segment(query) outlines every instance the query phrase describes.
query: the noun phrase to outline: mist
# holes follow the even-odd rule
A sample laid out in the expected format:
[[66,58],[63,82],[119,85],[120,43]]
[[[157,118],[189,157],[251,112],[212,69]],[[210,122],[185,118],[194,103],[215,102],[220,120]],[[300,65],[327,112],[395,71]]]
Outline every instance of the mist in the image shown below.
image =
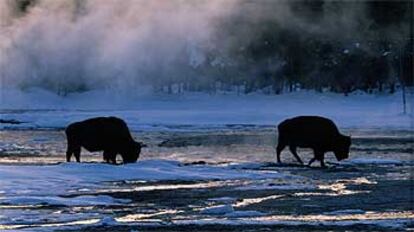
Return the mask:
[[208,43],[212,28],[211,24],[214,19],[227,11],[232,1],[199,1],[195,2],[183,1],[143,1],[139,0],[125,1],[104,1],[42,0],[27,8],[27,12],[17,12],[14,1],[1,1],[1,21],[2,77],[3,85],[22,86],[49,86],[65,84],[74,88],[114,88],[137,87],[142,84],[147,84],[151,78],[156,78],[172,72],[179,72],[180,66],[172,67],[181,62],[197,65],[197,56]]
[[[150,86],[155,90],[183,82],[201,83],[239,77],[229,77],[224,74],[223,67],[231,67],[239,72],[229,72],[234,76],[253,75],[251,71],[243,71],[244,64],[238,60],[238,52],[253,43],[264,40],[260,36],[264,25],[271,24],[275,31],[289,30],[296,39],[323,38],[327,40],[338,41],[346,47],[351,42],[363,44],[364,40],[376,36],[377,31],[367,29],[371,20],[367,16],[366,6],[357,2],[322,1],[311,8],[325,12],[320,16],[316,16],[304,6],[310,2],[285,1],[203,0],[196,1],[184,0],[163,1],[159,0],[146,1],[142,0],[41,0],[23,1],[5,0],[0,2],[0,41],[1,57],[0,61],[1,87],[23,89],[39,87],[64,95],[70,92],[80,92],[95,89],[112,89],[125,92],[135,92],[145,86]],[[396,40],[403,38],[408,24],[397,23],[384,29],[381,35]],[[285,56],[275,52],[271,61],[275,64],[274,73],[285,63]],[[260,59],[250,69],[260,69]],[[362,45],[361,48],[371,52],[371,48]],[[229,84],[241,84],[230,80]]]

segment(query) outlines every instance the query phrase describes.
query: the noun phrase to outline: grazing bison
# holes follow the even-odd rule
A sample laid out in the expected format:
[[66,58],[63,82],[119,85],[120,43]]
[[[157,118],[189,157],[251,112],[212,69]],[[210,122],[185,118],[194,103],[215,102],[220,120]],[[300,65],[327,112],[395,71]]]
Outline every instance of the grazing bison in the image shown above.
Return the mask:
[[98,118],[93,118],[83,121],[70,124],[65,130],[67,138],[67,149],[66,156],[67,162],[69,162],[73,153],[77,162],[80,162],[81,147],[82,147],[91,152],[103,150],[103,157],[106,162],[116,164],[116,158],[117,154],[121,154],[124,163],[129,163],[136,162],[141,151],[141,147],[146,146],[141,143],[134,141],[125,122],[121,119],[114,117],[96,117]]
[[299,163],[304,164],[296,152],[296,147],[308,148],[312,148],[314,152],[314,158],[311,159],[308,165],[311,165],[315,160],[319,160],[321,162],[321,166],[324,167],[324,153],[326,152],[333,151],[338,161],[348,158],[351,142],[351,138],[340,134],[335,124],[330,120],[326,118],[315,116],[301,116],[288,119],[278,125],[278,133],[279,131],[278,144],[276,149],[277,155],[277,160],[280,164],[280,155],[282,150],[288,145],[292,154],[293,154]]

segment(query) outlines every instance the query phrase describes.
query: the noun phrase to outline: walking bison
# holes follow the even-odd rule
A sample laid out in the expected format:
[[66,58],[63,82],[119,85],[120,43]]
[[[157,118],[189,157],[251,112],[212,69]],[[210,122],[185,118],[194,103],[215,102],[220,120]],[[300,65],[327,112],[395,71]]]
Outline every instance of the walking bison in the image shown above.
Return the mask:
[[141,150],[145,145],[139,142],[134,141],[125,122],[121,119],[114,117],[96,117],[98,118],[93,118],[83,121],[70,124],[65,131],[67,138],[67,149],[66,156],[67,162],[70,162],[72,154],[74,155],[77,162],[80,162],[81,147],[83,147],[90,152],[103,151],[103,159],[108,163],[116,164],[116,158],[117,154],[120,154],[124,163],[131,163],[136,162],[139,157]]
[[278,125],[278,130],[279,134],[278,139],[278,144],[276,148],[277,158],[278,163],[281,163],[280,156],[281,152],[287,145],[299,163],[304,164],[297,153],[296,149],[297,147],[314,149],[314,157],[310,160],[308,165],[310,165],[316,160],[320,161],[322,167],[324,167],[324,154],[329,151],[333,151],[338,161],[348,158],[351,142],[350,136],[345,136],[340,133],[334,122],[329,119],[317,116],[299,116],[284,121]]

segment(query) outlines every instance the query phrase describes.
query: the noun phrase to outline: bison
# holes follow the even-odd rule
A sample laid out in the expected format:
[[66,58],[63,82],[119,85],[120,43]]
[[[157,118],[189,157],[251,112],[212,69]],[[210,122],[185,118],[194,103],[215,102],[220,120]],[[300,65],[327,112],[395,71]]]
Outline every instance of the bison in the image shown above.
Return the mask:
[[322,167],[324,167],[324,156],[325,152],[333,151],[338,161],[348,158],[351,142],[350,136],[345,136],[340,133],[334,122],[329,119],[317,116],[299,116],[284,121],[278,125],[278,130],[279,134],[278,139],[278,144],[276,148],[277,158],[277,162],[280,163],[280,155],[285,146],[289,146],[291,152],[295,157],[299,163],[304,164],[296,152],[297,147],[314,149],[314,156],[308,163],[309,167],[316,159],[320,161]]
[[116,157],[119,153],[122,157],[123,163],[131,163],[136,162],[139,157],[141,150],[145,145],[140,142],[134,141],[125,122],[121,119],[114,117],[97,117],[78,122],[73,123],[68,126],[65,131],[67,138],[67,149],[66,156],[67,162],[70,162],[72,154],[75,156],[77,162],[80,162],[81,147],[83,147],[90,152],[101,151],[103,150],[103,157],[106,162],[116,164]]

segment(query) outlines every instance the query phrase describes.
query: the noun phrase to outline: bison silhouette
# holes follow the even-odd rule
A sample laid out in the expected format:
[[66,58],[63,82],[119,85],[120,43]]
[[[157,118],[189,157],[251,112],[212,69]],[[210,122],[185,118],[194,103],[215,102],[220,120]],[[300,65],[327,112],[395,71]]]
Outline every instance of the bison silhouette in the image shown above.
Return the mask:
[[278,139],[278,144],[276,148],[277,158],[278,163],[281,163],[280,156],[282,150],[287,146],[289,146],[291,152],[295,157],[299,163],[304,164],[297,153],[296,149],[297,147],[314,149],[314,157],[309,162],[309,166],[316,160],[320,161],[322,167],[324,167],[324,154],[329,151],[333,151],[338,161],[348,158],[351,142],[350,136],[345,136],[340,133],[334,122],[329,119],[317,116],[298,116],[281,122],[278,126],[278,130],[279,134]]
[[73,123],[68,126],[65,131],[67,138],[67,149],[66,156],[67,162],[70,162],[72,154],[74,155],[77,162],[80,162],[81,147],[82,147],[91,152],[99,151],[103,151],[103,159],[108,163],[116,164],[116,158],[117,154],[120,154],[124,163],[131,163],[136,162],[139,157],[141,150],[145,145],[140,142],[134,141],[126,124],[123,120],[115,117],[97,117],[78,122]]

